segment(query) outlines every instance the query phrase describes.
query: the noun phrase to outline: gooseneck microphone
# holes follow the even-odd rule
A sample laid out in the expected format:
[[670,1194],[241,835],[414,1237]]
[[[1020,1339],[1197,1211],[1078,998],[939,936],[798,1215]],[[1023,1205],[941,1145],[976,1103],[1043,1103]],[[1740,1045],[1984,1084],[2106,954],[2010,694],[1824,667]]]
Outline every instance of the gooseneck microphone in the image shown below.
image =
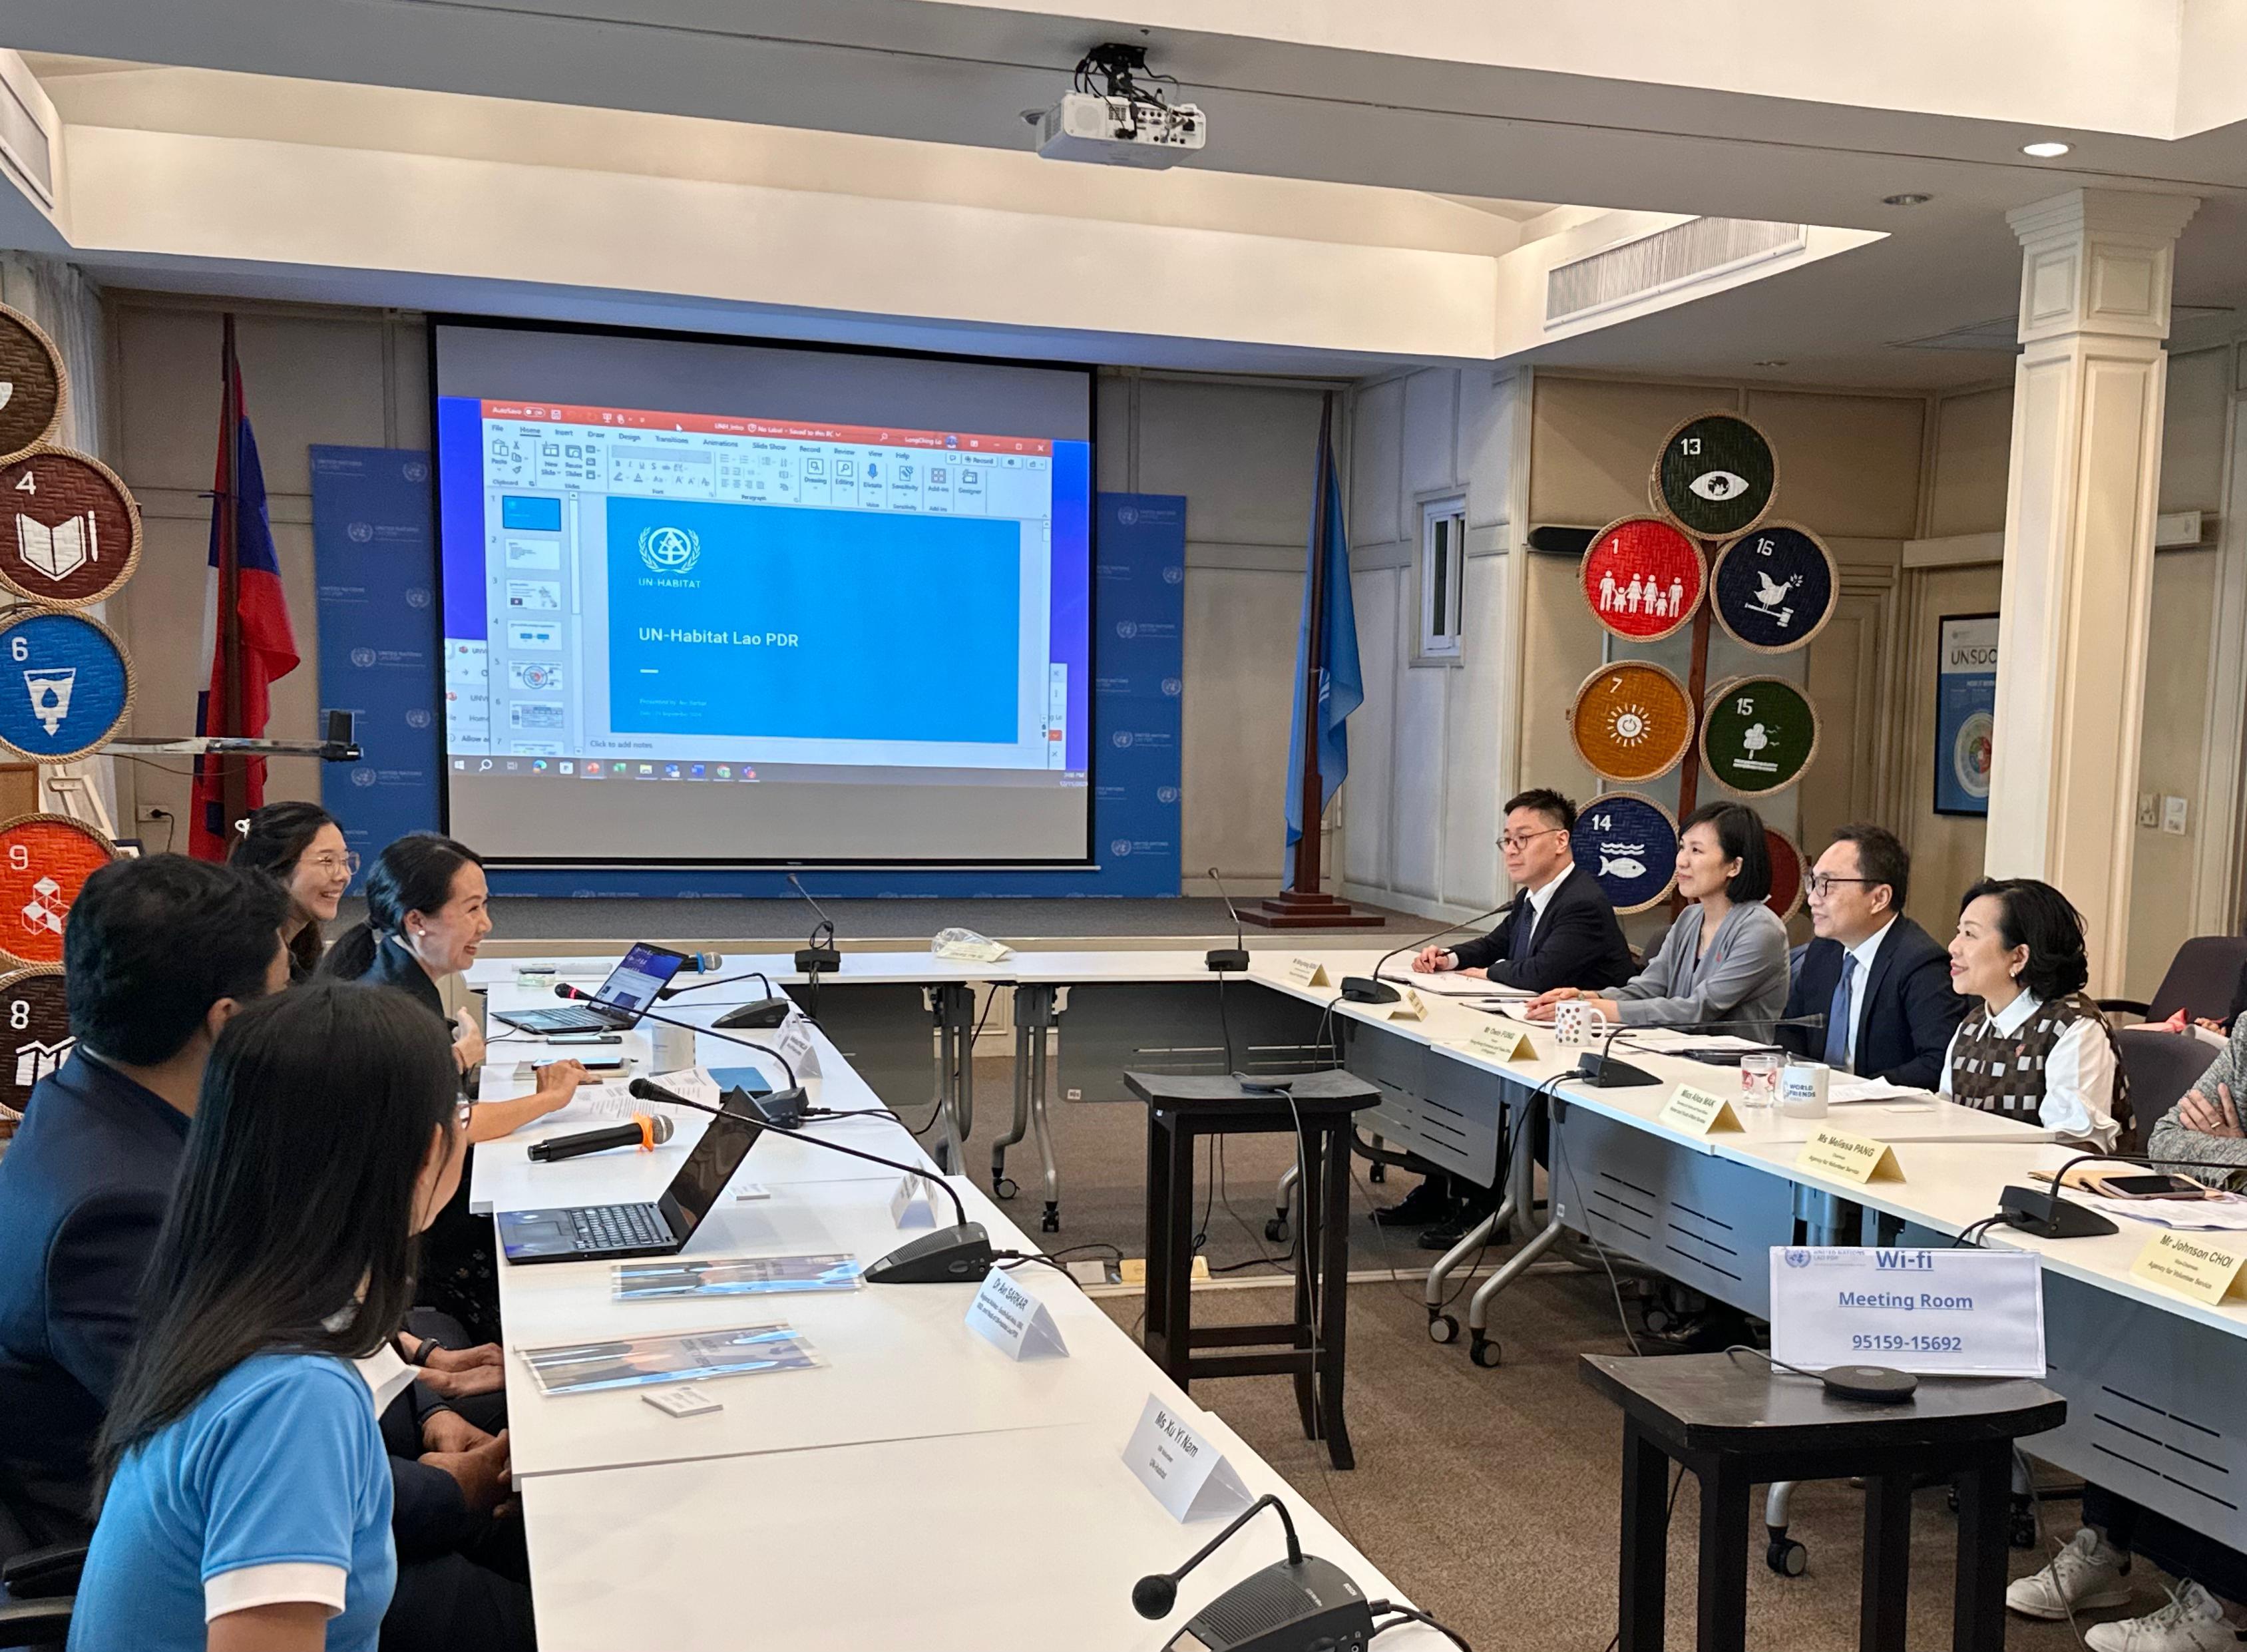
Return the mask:
[[675,981],[659,990],[657,1001],[666,1001],[682,994],[755,979],[762,983],[766,996],[729,1008],[712,1023],[714,1028],[746,1027],[767,1030],[782,1026],[795,1007],[791,1000],[776,992],[768,976],[762,971],[750,970],[734,975],[707,979],[683,985]]
[[1235,947],[1232,949],[1214,948],[1205,953],[1205,967],[1212,972],[1245,972],[1250,965],[1239,912],[1221,884],[1217,868],[1212,866],[1207,872],[1232,918],[1236,935]]
[[[1170,1641],[1167,1652],[1294,1652],[1311,1648],[1363,1648],[1387,1624],[1377,1622],[1376,1607],[1342,1569],[1319,1557],[1304,1555],[1284,1505],[1274,1495],[1261,1497],[1176,1572],[1143,1576],[1132,1588],[1133,1606],[1143,1616],[1158,1619],[1175,1606],[1178,1582],[1267,1505],[1278,1512],[1286,1527],[1289,1558],[1253,1573],[1203,1607]],[[1382,1601],[1379,1608],[1405,1619],[1425,1616]],[[1450,1630],[1440,1631],[1464,1646]]]
[[2004,1224],[2040,1237],[2060,1239],[2103,1236],[2121,1231],[2116,1224],[2095,1210],[2064,1200],[2065,1176],[2078,1164],[2088,1162],[2116,1162],[2141,1165],[2155,1165],[2162,1163],[2148,1157],[2093,1151],[2080,1153],[2065,1163],[2053,1175],[2049,1191],[2024,1185],[2008,1185],[2000,1191],[2000,1219]]
[[[998,1259],[983,1225],[967,1220],[964,1203],[947,1180],[921,1168],[770,1123],[769,1105],[783,1096],[761,1098],[745,1098],[751,1111],[764,1116],[762,1130],[918,1178],[945,1192],[955,1209],[955,1223],[951,1228],[936,1230],[891,1252],[867,1268],[863,1276],[868,1284],[948,1283],[980,1281]],[[721,1116],[728,1116],[726,1109],[692,1101],[647,1078],[633,1079],[628,1090],[635,1098],[666,1103]],[[794,1092],[794,1099],[800,1104],[801,1092]]]
[[[642,1018],[700,1034],[705,1034],[770,1055],[782,1065],[787,1075],[788,1089],[801,1100],[802,1093],[794,1066],[781,1051],[765,1043],[749,1040],[715,1027],[667,1016],[649,1009],[639,1012]],[[593,995],[568,983],[557,982],[552,989],[557,998],[592,1001]]]
[[1133,1587],[1131,1601],[1142,1617],[1158,1620],[1174,1609],[1178,1583],[1233,1537],[1255,1515],[1268,1506],[1277,1512],[1284,1527],[1288,1552],[1287,1566],[1301,1567],[1305,1560],[1292,1519],[1283,1502],[1275,1494],[1266,1494],[1250,1505],[1180,1567],[1170,1573],[1143,1575]]
[[1663,1030],[1687,1033],[1787,1027],[1823,1030],[1828,1019],[1823,1012],[1790,1018],[1716,1020],[1667,1028],[1634,1027],[1620,1022],[1610,1029],[1599,1052],[1586,1051],[1579,1059],[1578,1075],[1594,1088],[1618,1088],[1656,1085],[1666,1082],[1642,1068],[1612,1058],[1610,1053],[1616,1038],[1628,1032]]
[[534,1162],[544,1163],[563,1160],[618,1147],[650,1148],[668,1142],[674,1132],[673,1122],[667,1116],[634,1114],[632,1121],[537,1142],[529,1148],[527,1157]]
[[787,881],[804,902],[811,907],[819,920],[809,932],[807,945],[794,953],[794,966],[799,973],[816,977],[819,972],[839,970],[843,959],[833,944],[837,926],[806,890],[794,872],[788,874]]
[[1460,931],[1507,911],[1526,897],[1524,892],[1494,908],[1396,947],[1378,959],[1370,977],[1348,976],[1340,982],[1341,997],[1350,1001],[1382,1004],[1398,1001],[1401,995],[1396,987],[1379,980],[1382,966],[1406,950],[1429,944],[1442,936]]

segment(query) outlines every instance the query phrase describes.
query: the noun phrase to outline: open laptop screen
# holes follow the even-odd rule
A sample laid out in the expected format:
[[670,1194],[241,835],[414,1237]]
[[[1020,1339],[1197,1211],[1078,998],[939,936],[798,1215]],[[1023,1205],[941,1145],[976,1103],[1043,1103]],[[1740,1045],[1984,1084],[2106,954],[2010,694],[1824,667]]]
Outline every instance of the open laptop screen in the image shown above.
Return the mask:
[[738,1092],[727,1097],[725,1113],[714,1116],[659,1202],[664,1218],[681,1241],[693,1232],[721,1197],[729,1181],[761,1135],[762,1127],[745,1096],[735,1101]]
[[671,981],[686,960],[682,953],[638,943],[630,949],[595,995],[598,1003],[636,1016],[651,1007],[659,991]]

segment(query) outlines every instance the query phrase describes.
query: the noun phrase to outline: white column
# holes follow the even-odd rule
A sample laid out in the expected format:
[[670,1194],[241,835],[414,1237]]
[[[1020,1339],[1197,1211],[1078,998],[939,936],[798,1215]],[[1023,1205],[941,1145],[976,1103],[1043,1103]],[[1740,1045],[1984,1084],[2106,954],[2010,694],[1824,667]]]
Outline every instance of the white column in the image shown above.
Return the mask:
[[2092,189],[2072,191],[2008,215],[2024,251],[2005,551],[1987,866],[1991,875],[2040,877],[2066,891],[2086,917],[2093,993],[2117,991],[2123,978],[2163,411],[2174,242],[2200,203],[2192,198]]

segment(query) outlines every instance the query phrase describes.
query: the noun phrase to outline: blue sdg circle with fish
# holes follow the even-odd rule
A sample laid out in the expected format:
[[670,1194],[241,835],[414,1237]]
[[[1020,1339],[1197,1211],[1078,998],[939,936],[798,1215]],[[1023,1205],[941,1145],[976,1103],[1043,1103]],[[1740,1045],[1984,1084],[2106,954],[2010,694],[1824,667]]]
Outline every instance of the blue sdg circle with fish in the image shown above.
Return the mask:
[[92,748],[109,737],[126,713],[130,702],[130,674],[121,647],[98,622],[75,613],[35,612],[0,624],[0,741],[27,756],[44,761],[63,761]]
[[1582,808],[1570,842],[1576,867],[1597,883],[1620,914],[1653,906],[1669,893],[1675,874],[1678,830],[1668,813],[1658,805],[1635,794],[1618,792],[1600,796]]

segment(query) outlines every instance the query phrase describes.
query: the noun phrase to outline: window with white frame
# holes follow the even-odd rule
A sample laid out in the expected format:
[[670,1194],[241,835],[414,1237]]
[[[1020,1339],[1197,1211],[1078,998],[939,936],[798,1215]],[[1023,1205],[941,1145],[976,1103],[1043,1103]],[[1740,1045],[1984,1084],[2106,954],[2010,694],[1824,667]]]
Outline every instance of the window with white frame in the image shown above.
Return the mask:
[[1466,566],[1465,501],[1456,497],[1424,503],[1420,558],[1420,628],[1417,657],[1424,660],[1447,661],[1459,659],[1463,614],[1463,582]]

